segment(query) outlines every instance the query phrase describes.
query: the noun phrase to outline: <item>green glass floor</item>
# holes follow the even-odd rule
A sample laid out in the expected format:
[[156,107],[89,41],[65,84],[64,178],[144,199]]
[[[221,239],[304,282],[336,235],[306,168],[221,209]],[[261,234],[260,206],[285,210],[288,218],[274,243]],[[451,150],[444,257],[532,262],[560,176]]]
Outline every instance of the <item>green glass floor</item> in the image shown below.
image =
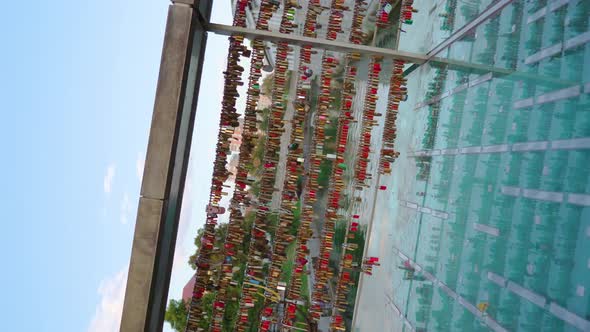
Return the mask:
[[[368,236],[368,256],[379,256],[383,264],[372,275],[362,277],[354,323],[355,330],[365,331],[590,331],[590,29],[589,25],[590,1],[514,1],[436,56],[481,65],[478,69],[451,68],[433,63],[421,66],[408,76],[409,99],[400,106],[396,146],[401,152],[391,176],[381,179],[382,184],[393,187],[393,192],[377,195],[372,226]],[[407,28],[400,41],[400,50],[421,51],[423,44],[429,50],[486,10],[492,1],[416,1],[422,25]],[[413,276],[402,268],[405,262],[414,269]]]

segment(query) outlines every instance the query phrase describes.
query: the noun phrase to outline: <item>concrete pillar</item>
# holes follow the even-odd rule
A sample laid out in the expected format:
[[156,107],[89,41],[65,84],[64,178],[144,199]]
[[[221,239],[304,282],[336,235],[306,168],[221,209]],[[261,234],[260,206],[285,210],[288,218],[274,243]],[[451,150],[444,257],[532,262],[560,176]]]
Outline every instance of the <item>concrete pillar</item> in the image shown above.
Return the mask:
[[206,32],[200,23],[209,20],[211,1],[178,0],[169,7],[154,108],[138,209],[120,331],[162,331],[179,218],[188,162],[204,53],[206,42]]

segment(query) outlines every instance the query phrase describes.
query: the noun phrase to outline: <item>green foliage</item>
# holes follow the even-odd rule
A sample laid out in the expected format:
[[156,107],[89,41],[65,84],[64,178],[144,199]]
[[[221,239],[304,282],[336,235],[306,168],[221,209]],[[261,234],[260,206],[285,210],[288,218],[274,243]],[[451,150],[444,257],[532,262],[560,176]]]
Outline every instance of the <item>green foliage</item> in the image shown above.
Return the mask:
[[340,200],[339,204],[342,209],[347,210],[348,210],[349,206],[350,206],[351,200],[348,195],[349,194],[344,194]]
[[[220,223],[215,230],[215,246],[219,247],[223,246],[224,241],[227,234],[228,228],[228,223]],[[204,233],[204,228],[200,228],[197,232],[197,236],[195,238],[194,243],[197,248],[195,252],[189,259],[189,265],[195,270],[197,269],[195,262],[198,256],[199,248],[200,250],[201,239]],[[212,255],[211,260],[214,261],[222,258],[218,256]]]
[[341,105],[341,88],[334,88],[334,86],[331,90],[330,95],[333,99],[330,106],[333,111],[329,118],[330,121],[326,125],[324,129],[325,131],[325,137],[324,146],[323,150],[324,154],[331,154],[335,152],[336,148],[337,131],[339,120],[338,113],[340,109]]
[[286,77],[285,81],[286,83],[284,93],[285,98],[288,98],[289,94],[290,94],[291,80],[293,77],[293,72],[294,71],[290,70],[286,73]]
[[357,244],[358,248],[354,251],[353,256],[353,260],[358,261],[360,262],[362,259],[364,248],[366,237],[366,226],[363,226],[356,234],[354,238],[352,239],[348,239],[347,243]]
[[203,328],[204,329],[208,329],[211,323],[213,312],[213,303],[215,299],[216,294],[212,292],[210,292],[205,294],[201,300],[203,302],[201,303],[203,310],[203,318],[205,318],[200,321],[199,327]]
[[309,310],[309,306],[307,304],[302,307],[303,306],[297,306],[296,309],[296,325],[302,326],[304,328],[308,328],[308,327],[311,322],[311,321],[308,315]]
[[[222,326],[224,331],[232,331],[231,327],[235,326],[238,316],[240,292],[239,287],[229,287],[227,291],[228,293],[228,299],[226,303]],[[206,329],[210,324],[213,310],[212,305],[215,298],[215,293],[206,293],[202,300],[202,307],[205,313],[205,318],[201,326]],[[243,226],[246,231],[246,235],[242,244],[241,250],[247,252],[251,236],[250,232],[255,218],[255,212],[251,211],[245,214]],[[245,263],[247,258],[244,253],[237,253],[234,257],[234,263],[241,269],[233,277],[240,285],[243,281]],[[227,233],[227,228],[228,224],[222,223],[216,229],[216,245],[221,246]],[[199,229],[198,236],[199,242],[203,232]],[[196,254],[192,257],[191,266],[195,268],[193,261]],[[179,301],[171,300],[171,306],[173,301],[175,304]],[[213,259],[222,260],[220,256]],[[184,331],[184,325],[182,328],[177,331]],[[186,316],[184,323],[186,325]]]
[[195,262],[199,251],[201,246],[201,239],[204,233],[204,228],[201,228],[197,230],[197,235],[195,236],[194,243],[196,247],[195,254],[189,257],[189,261],[188,262],[192,269],[196,271],[196,266]]
[[299,187],[303,185],[303,179],[304,179],[302,175],[299,175],[297,179],[297,187]]
[[[252,157],[250,163],[246,167],[251,175],[258,176],[263,170],[262,166],[262,162],[264,155],[266,140],[265,134],[261,134],[258,138],[256,138],[254,147],[252,151]],[[266,108],[261,111],[261,115],[262,119],[258,122],[258,129],[264,133],[268,131],[270,110]],[[257,191],[253,192],[256,197],[259,193],[259,189],[253,189]]]
[[[333,79],[339,82],[340,83],[342,83],[344,79],[344,76],[345,68],[343,64],[339,64],[334,70],[333,75],[332,74]],[[337,89],[335,90],[339,91],[341,90]]]
[[272,88],[274,80],[274,73],[271,73],[263,78],[261,88],[261,94],[263,95],[270,96],[272,92]]
[[255,218],[256,218],[256,214],[254,211],[250,211],[245,214],[244,218],[243,227],[246,232],[242,246],[242,251],[247,252],[251,238],[251,230],[253,226]]
[[299,229],[301,218],[301,202],[300,200],[296,203],[294,211],[293,212],[293,221],[289,229],[289,233],[294,236],[298,236],[297,235]]
[[[309,292],[308,275],[304,273],[304,274],[301,275],[301,280],[302,284],[301,289],[301,295],[308,303],[309,301]],[[307,270],[306,268],[305,271]]]
[[[254,146],[252,150],[252,157],[249,163],[245,166],[249,173],[254,176],[258,176],[262,172],[262,168],[261,166],[264,154],[266,139],[266,137],[264,133],[268,131],[270,108],[265,108],[260,111],[261,120],[258,121],[257,126],[262,133],[256,138],[255,137]],[[254,196],[258,195],[257,191]]]
[[325,127],[325,131],[326,141],[330,142],[331,141],[335,141],[337,133],[337,126],[338,120],[335,116],[334,118],[330,118],[330,123]]
[[271,213],[267,215],[266,219],[266,223],[269,227],[271,231],[270,232],[272,240],[274,241],[275,237],[276,230],[278,226],[279,222],[279,217],[278,213]]
[[[353,283],[347,294],[347,301],[348,303],[343,314],[345,318],[347,329],[350,330],[350,326],[352,319],[357,290],[357,287],[360,276],[360,271],[351,271],[351,279]],[[359,263],[362,261],[363,252],[364,248],[366,227],[364,227],[359,231],[354,234],[354,238],[348,238],[347,243],[357,244],[358,248],[352,252],[353,256],[353,261]],[[346,237],[346,222],[338,222],[335,227],[334,242],[334,248],[340,248]],[[342,253],[343,252],[338,252],[337,259],[330,259],[330,265],[336,267]]]
[[294,262],[296,242],[291,242],[287,247],[286,251],[287,255],[287,259],[283,265],[282,266],[280,280],[284,282],[289,282],[291,278],[294,266]]
[[[253,211],[249,211],[244,215],[243,227],[245,234],[241,247],[234,257],[234,266],[240,269],[234,273],[233,279],[239,285],[243,284],[245,267],[247,259],[246,253],[247,253],[251,239],[251,230],[257,214]],[[225,303],[225,310],[222,324],[224,332],[233,331],[233,328],[236,324],[238,317],[240,293],[240,287],[230,286],[227,290],[228,297]],[[208,330],[212,318],[213,308],[213,304],[216,294],[209,292],[204,295],[202,299],[201,305],[204,311],[204,319],[200,325],[203,329]],[[228,223],[221,223],[216,227],[215,234],[215,246],[222,247],[227,233],[228,227]],[[171,300],[171,304],[166,314],[166,320],[172,322],[178,321],[175,315],[179,310],[178,305],[181,301]],[[197,248],[197,252],[200,247],[202,237],[205,229],[201,228],[197,232],[195,239],[195,245]],[[176,325],[180,326],[176,331],[184,331],[187,313],[185,311],[184,316],[184,321]],[[195,261],[197,254],[196,252],[189,260],[189,265],[194,269],[196,269]],[[224,258],[219,254],[211,256],[211,260],[220,262]],[[257,331],[258,323],[251,326],[251,331]],[[278,215],[274,217],[278,222]],[[260,310],[262,304],[258,304]]]
[[187,322],[187,318],[188,314],[187,305],[182,299],[177,301],[178,300],[171,299],[165,313],[165,321],[169,323],[172,329],[178,332],[184,332]]
[[230,298],[235,295],[235,300],[231,299],[225,303],[225,308],[223,320],[223,332],[229,332],[233,331],[233,328],[237,322],[239,309],[239,301],[237,300],[239,295],[239,289],[235,287],[230,287],[228,290],[228,294],[230,294]]
[[329,183],[332,167],[332,161],[327,159],[324,159],[321,164],[320,167],[320,173],[318,176],[318,185],[324,187],[324,191],[326,189]]
[[270,110],[269,108],[265,108],[261,110],[262,116],[262,120],[260,123],[259,127],[261,131],[266,132],[268,131],[269,122]]
[[256,301],[255,299],[254,307],[249,310],[248,316],[248,320],[250,324],[247,330],[249,332],[257,332],[260,324],[260,319],[259,314],[264,306],[264,297],[262,296],[256,296]]
[[334,239],[333,237],[334,245],[334,249],[336,250],[340,250],[341,246],[344,242],[345,235],[346,231],[346,222],[344,221],[337,221],[334,230]]
[[326,128],[326,132],[332,132],[333,130],[334,135],[332,136],[326,136],[326,137],[323,149],[324,154],[334,154],[336,150],[337,145],[336,140],[336,128],[332,129],[329,124]]
[[354,303],[356,298],[358,287],[358,272],[356,272],[356,280],[354,286],[351,287],[348,292],[347,296],[347,300],[348,304],[343,315],[345,319],[345,323],[348,331],[349,330],[351,325],[354,312]]
[[250,185],[250,191],[252,195],[257,196],[259,195],[261,187],[260,185],[260,181],[256,181]]

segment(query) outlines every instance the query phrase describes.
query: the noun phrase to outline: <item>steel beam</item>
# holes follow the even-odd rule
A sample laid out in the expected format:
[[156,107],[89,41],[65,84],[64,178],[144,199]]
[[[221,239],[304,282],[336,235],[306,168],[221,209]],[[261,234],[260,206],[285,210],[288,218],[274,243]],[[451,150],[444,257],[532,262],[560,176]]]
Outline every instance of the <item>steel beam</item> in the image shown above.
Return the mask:
[[180,0],[169,6],[167,22],[155,100],[137,216],[121,323],[120,330],[127,332],[154,331],[162,331],[173,258],[192,136],[206,40],[206,31],[199,22],[209,18],[211,1],[196,1]]
[[315,48],[324,49],[332,51],[345,53],[350,52],[355,52],[367,55],[374,55],[403,60],[409,62],[422,64],[428,59],[425,55],[363,45],[352,44],[347,42],[333,41],[325,39],[312,38],[298,35],[251,29],[227,25],[211,23],[207,25],[207,30],[214,33],[228,36],[235,35],[240,35],[250,39],[261,39],[273,42],[286,42],[289,44],[301,46],[304,45],[311,45]]
[[572,82],[565,81],[558,79],[531,74],[519,72],[509,69],[501,68],[432,56],[427,54],[420,54],[390,49],[371,46],[351,44],[351,43],[314,38],[291,34],[245,28],[221,24],[211,23],[207,25],[207,31],[226,36],[236,35],[240,35],[250,39],[260,39],[272,42],[286,42],[292,45],[311,45],[315,48],[345,53],[348,52],[356,52],[370,56],[374,55],[403,60],[415,64],[404,72],[405,77],[419,65],[428,62],[433,64],[446,65],[449,69],[464,70],[468,70],[474,73],[492,73],[497,77],[504,77],[511,79],[533,80],[545,85],[556,86],[563,86],[572,85]]

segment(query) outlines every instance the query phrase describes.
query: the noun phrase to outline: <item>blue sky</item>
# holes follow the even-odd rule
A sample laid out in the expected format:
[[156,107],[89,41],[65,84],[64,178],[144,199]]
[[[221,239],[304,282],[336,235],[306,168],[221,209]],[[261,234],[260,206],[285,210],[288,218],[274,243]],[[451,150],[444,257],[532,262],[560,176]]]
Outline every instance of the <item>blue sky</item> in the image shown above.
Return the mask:
[[[166,0],[90,1],[63,0],[32,2],[13,1],[0,4],[0,40],[3,46],[0,55],[0,146],[3,153],[0,182],[4,190],[0,193],[2,236],[0,243],[3,271],[0,275],[3,295],[0,299],[0,315],[4,316],[2,331],[117,331],[131,247],[142,170],[149,129],[168,4]],[[185,257],[192,252],[191,239],[201,223],[207,192],[195,188],[209,187],[217,125],[222,88],[221,73],[227,48],[226,38],[210,36],[203,82],[208,97],[200,97],[197,119],[198,144],[193,145],[190,173],[176,261],[170,295],[178,298],[189,273]],[[228,1],[215,1],[214,21],[230,22]]]

